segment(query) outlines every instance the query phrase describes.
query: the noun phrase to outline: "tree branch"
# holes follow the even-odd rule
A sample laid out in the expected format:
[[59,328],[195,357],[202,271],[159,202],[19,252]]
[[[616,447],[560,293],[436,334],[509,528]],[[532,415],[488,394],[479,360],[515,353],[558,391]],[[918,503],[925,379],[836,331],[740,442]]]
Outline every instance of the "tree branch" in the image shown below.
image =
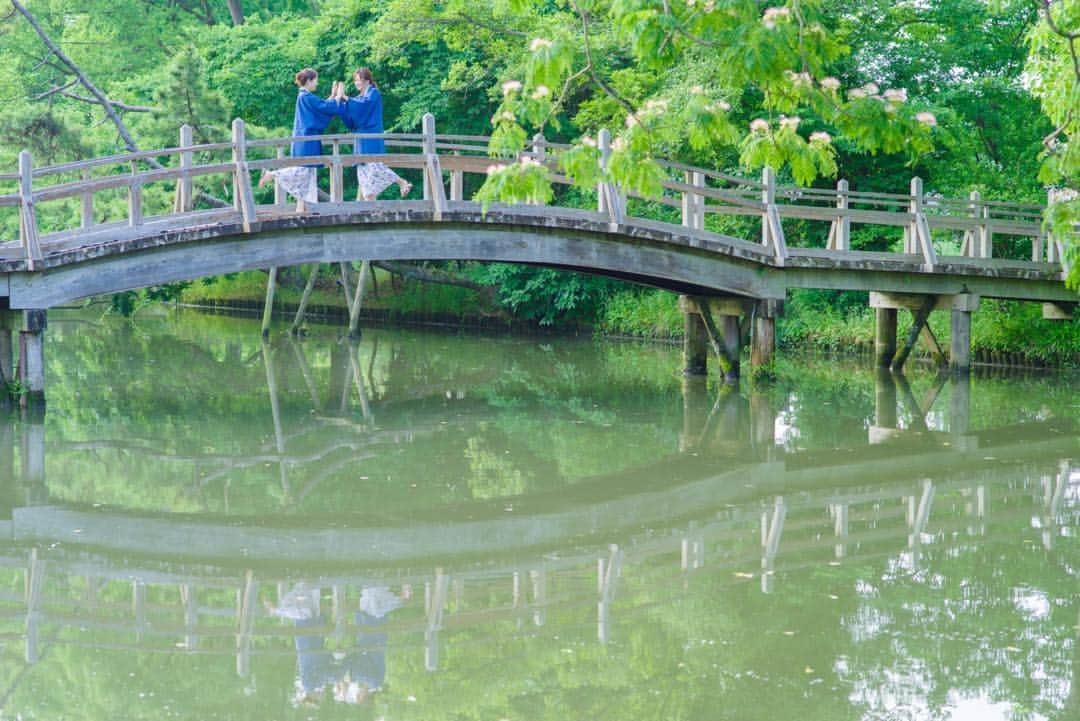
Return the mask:
[[421,267],[413,264],[393,261],[373,261],[372,266],[381,268],[387,271],[413,280],[462,287],[478,292],[489,300],[494,300],[496,290],[494,286],[484,285],[468,279],[443,271]]
[[1080,31],[1074,32],[1066,31],[1058,25],[1052,14],[1052,7],[1054,0],[1042,0],[1044,12],[1048,25],[1052,32],[1065,39],[1070,53],[1074,72],[1077,82],[1080,82],[1080,54],[1076,46],[1076,42],[1080,37]]
[[[56,94],[83,102],[99,105],[101,104],[97,99],[80,95],[67,89],[80,82],[76,79],[69,82],[62,86],[57,86],[35,97],[34,100],[41,100]],[[134,112],[153,112],[155,108],[147,106],[143,106],[129,105],[125,103],[113,100],[110,100],[111,104],[120,110]]]
[[635,109],[631,103],[625,99],[602,79],[596,71],[591,54],[589,22],[588,15],[578,4],[575,0],[570,0],[570,4],[580,17],[583,35],[583,47],[586,58],[586,64],[585,69],[595,84],[620,105],[629,113],[634,113]]
[[[17,0],[9,0],[15,10],[22,14],[49,50],[79,81],[105,110],[106,115],[116,128],[129,152],[138,152],[139,148],[122,120],[117,113],[113,104],[104,94],[61,49],[51,39],[38,22],[35,16]],[[199,192],[200,197],[216,207],[230,207],[228,202],[204,192]],[[165,167],[154,158],[148,158],[144,161],[152,167],[159,169]]]

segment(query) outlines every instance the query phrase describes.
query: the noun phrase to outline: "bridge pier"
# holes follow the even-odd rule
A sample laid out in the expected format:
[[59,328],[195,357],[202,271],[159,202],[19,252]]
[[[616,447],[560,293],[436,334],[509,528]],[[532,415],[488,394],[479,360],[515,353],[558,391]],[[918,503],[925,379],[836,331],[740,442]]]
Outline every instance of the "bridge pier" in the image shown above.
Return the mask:
[[775,319],[782,311],[782,301],[766,299],[758,301],[755,307],[751,343],[751,366],[752,372],[759,368],[771,365],[774,359],[776,346],[775,325]]
[[44,385],[44,331],[47,325],[47,311],[43,309],[23,310],[23,321],[19,336],[19,351],[18,376],[21,387],[20,406],[25,407],[44,407],[45,402]]
[[896,308],[875,308],[875,364],[881,368],[889,368],[897,349],[897,326],[898,312]]
[[[739,319],[746,311],[746,301],[737,298],[719,297],[695,297],[680,295],[679,306],[684,316],[684,375],[707,375],[708,350],[711,345],[716,354],[726,382],[735,383],[740,375],[740,359],[742,348]],[[722,317],[719,325],[715,321],[715,315]]]
[[[919,337],[929,346],[931,353],[940,365],[945,365],[945,353],[927,322],[932,311],[946,310],[951,312],[951,324],[949,366],[954,373],[966,373],[970,370],[971,358],[971,314],[979,307],[980,297],[972,293],[943,294],[939,295],[885,292],[870,292],[870,306],[875,309],[875,363],[880,367],[891,367],[893,371],[900,372]],[[911,310],[915,321],[912,329],[901,348],[897,349],[897,312],[900,308]]]
[[688,296],[682,295],[679,300],[683,314],[684,326],[683,353],[683,375],[688,376],[707,376],[708,341],[707,336],[707,331],[703,317],[697,310],[697,306],[690,300]]

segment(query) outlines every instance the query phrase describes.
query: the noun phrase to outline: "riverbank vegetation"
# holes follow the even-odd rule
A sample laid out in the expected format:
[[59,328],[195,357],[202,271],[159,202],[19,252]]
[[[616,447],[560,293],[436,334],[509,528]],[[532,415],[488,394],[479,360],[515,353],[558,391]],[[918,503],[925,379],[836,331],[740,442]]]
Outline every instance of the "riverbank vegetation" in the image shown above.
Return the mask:
[[[831,188],[842,177],[859,191],[906,192],[912,175],[921,177],[928,195],[1040,202],[1055,199],[1046,219],[1060,236],[1079,217],[1080,129],[1079,0],[1054,0],[1038,6],[1024,0],[842,3],[837,0],[790,0],[765,9],[755,2],[616,0],[379,0],[180,0],[117,2],[110,0],[7,1],[12,10],[0,20],[0,78],[9,92],[0,113],[0,167],[11,168],[20,149],[29,148],[40,165],[143,148],[174,146],[181,123],[192,125],[197,143],[225,139],[230,117],[243,117],[252,136],[280,135],[292,125],[294,70],[309,65],[321,72],[323,89],[358,66],[370,66],[381,85],[389,132],[415,132],[425,111],[435,114],[440,132],[492,135],[492,154],[505,157],[535,131],[571,146],[562,168],[582,186],[558,189],[560,204],[595,208],[596,133],[608,127],[616,139],[608,178],[648,195],[657,188],[660,156],[750,176],[767,164],[778,169],[780,180]],[[401,316],[492,317],[541,326],[663,338],[678,336],[681,324],[673,296],[596,278],[523,266],[462,264],[429,266],[491,291],[408,280],[399,263],[395,291],[366,301],[371,308],[390,307]],[[1044,323],[1037,307],[984,301],[973,330],[976,353],[1018,353],[1042,362],[1069,361],[1080,353],[1078,322]],[[863,294],[793,293],[780,329],[781,342],[847,350],[870,342],[870,314]],[[116,309],[129,312],[148,299],[182,298],[192,303],[262,302],[259,273],[153,289],[115,299]],[[466,195],[487,200],[525,198],[546,192],[546,170],[512,166],[466,186]],[[851,234],[853,249],[894,250],[902,241],[895,230],[856,226]],[[759,222],[710,215],[708,228],[755,240],[761,235]],[[790,220],[784,225],[789,245],[824,246],[824,229]],[[95,213],[103,220],[123,216],[126,199],[95,197]],[[1029,258],[1029,245],[998,235],[995,256]],[[292,271],[283,277],[281,302],[290,304],[303,288],[303,275]],[[634,213],[674,221],[673,209],[634,201]],[[337,293],[329,269],[314,303],[332,305]],[[197,203],[207,207],[230,189],[204,185]],[[66,222],[63,209],[41,209],[43,228]],[[17,218],[0,215],[0,236],[16,237]],[[168,206],[171,197],[144,196],[146,207]],[[944,233],[934,239],[941,251],[957,243]]]

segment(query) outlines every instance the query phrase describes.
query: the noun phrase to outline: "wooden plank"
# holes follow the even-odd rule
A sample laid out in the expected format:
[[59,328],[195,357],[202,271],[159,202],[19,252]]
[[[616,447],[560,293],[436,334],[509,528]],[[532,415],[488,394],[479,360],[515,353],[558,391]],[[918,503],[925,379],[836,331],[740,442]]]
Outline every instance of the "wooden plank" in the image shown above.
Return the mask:
[[19,153],[19,171],[20,177],[19,194],[21,206],[20,213],[20,234],[28,270],[34,270],[36,263],[42,259],[42,255],[40,246],[32,183],[33,164],[31,154],[25,150]]

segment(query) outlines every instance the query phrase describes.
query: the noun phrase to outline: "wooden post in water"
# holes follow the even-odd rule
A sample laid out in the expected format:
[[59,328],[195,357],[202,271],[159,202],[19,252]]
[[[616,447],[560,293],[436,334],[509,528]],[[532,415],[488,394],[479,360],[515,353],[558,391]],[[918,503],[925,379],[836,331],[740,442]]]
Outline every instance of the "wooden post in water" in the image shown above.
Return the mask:
[[358,339],[361,335],[359,327],[359,316],[365,288],[366,280],[369,274],[370,268],[370,260],[363,260],[360,269],[354,296],[349,307],[349,329],[348,334],[350,339]]
[[950,369],[953,373],[969,373],[971,362],[971,326],[972,314],[978,307],[980,300],[979,296],[970,294],[959,294],[953,298],[953,307],[951,312]]
[[896,353],[897,339],[897,328],[898,312],[896,308],[880,308],[875,308],[875,362],[878,367],[885,368],[889,367]]
[[19,377],[22,392],[20,403],[21,407],[37,406],[44,407],[45,402],[44,383],[44,360],[43,337],[47,322],[47,311],[39,309],[23,311],[23,326],[19,336]]
[[780,301],[765,299],[757,302],[754,312],[754,322],[751,343],[751,371],[770,365],[774,359],[776,343],[775,332],[775,318],[778,313]]
[[269,272],[268,277],[266,295],[264,303],[261,334],[263,338],[269,337],[272,314],[273,305],[276,288],[277,275],[278,271],[277,267],[272,267]]
[[314,263],[309,273],[307,281],[293,322],[290,328],[290,334],[295,336],[301,334],[301,329],[305,316],[306,308],[309,302],[320,267],[318,263]]
[[684,320],[683,361],[683,374],[688,376],[699,375],[707,375],[708,342],[707,333],[703,317],[697,311],[697,306],[689,296],[680,295],[679,304]]

